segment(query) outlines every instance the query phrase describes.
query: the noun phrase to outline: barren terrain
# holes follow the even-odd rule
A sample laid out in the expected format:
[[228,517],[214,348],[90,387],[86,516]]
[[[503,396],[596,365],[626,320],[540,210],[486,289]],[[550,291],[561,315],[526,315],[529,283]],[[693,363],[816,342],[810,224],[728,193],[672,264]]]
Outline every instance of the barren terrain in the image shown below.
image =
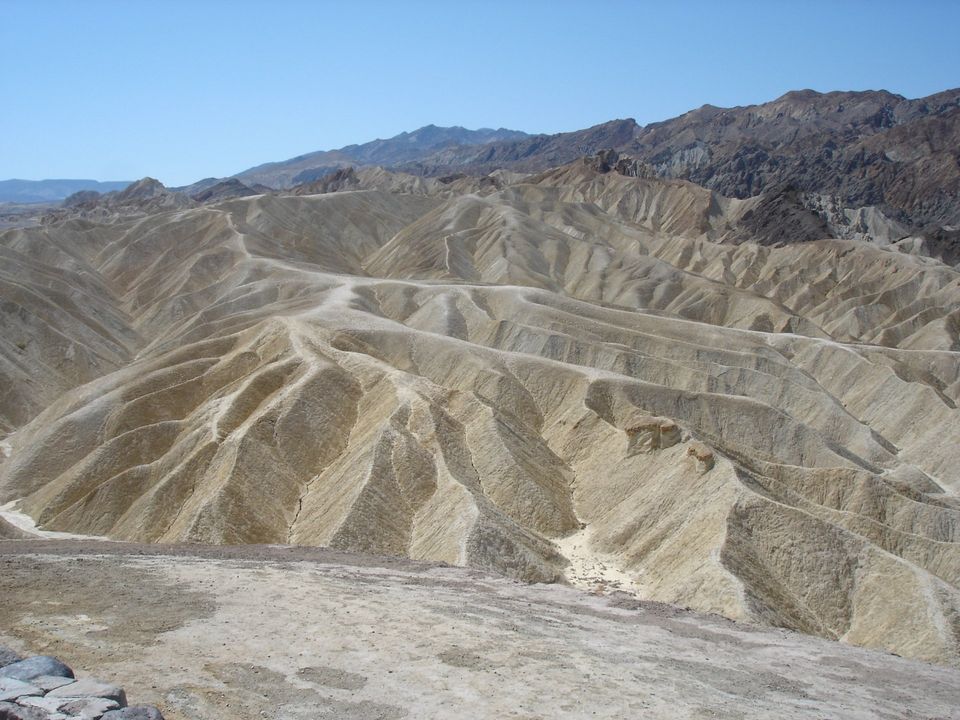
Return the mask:
[[863,237],[771,245],[754,233],[789,197],[729,198],[688,182],[620,173],[603,158],[588,158],[535,175],[427,181],[380,171],[341,175],[323,194],[256,194],[201,205],[145,180],[84,215],[1,233],[0,431],[0,500],[47,530],[137,542],[310,545],[466,566],[529,581],[563,581],[628,589],[640,597],[960,666],[960,417],[960,272],[925,253],[922,238],[895,238],[880,211],[863,215]]
[[308,548],[155,546],[46,540],[0,543],[0,641],[20,649],[55,654],[78,667],[97,668],[98,675],[125,686],[134,700],[158,704],[169,720],[344,718],[626,718],[955,718],[960,704],[960,672],[779,630],[742,625],[657,604],[639,602],[626,595],[596,596],[561,586],[526,585],[477,571]]

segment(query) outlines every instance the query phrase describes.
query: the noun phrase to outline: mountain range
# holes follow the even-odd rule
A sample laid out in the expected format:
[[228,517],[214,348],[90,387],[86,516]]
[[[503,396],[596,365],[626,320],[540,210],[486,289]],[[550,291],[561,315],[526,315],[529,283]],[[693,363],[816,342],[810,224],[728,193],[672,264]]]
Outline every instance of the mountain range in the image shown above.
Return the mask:
[[960,276],[956,264],[958,90],[910,101],[888,93],[814,93],[804,90],[762,105],[724,110],[708,106],[644,129],[629,119],[553,136],[437,128],[252,169],[235,177],[173,190],[147,177],[117,193],[76,195],[36,226],[0,231],[0,501],[46,530],[150,543],[313,545],[480,568],[525,581],[570,583],[598,594],[620,592],[960,667]]
[[[913,100],[884,91],[818,93],[811,90],[790,92],[769,103],[725,109],[707,105],[670,120],[641,126],[631,119],[616,120],[583,130],[552,135],[529,135],[520,131],[428,126],[390,138],[263,164],[234,175],[232,179],[261,189],[286,189],[313,182],[344,168],[380,167],[426,177],[441,177],[455,174],[486,175],[499,169],[533,173],[608,149],[636,158],[658,177],[688,180],[730,197],[745,198],[775,189],[818,195],[817,199],[797,198],[811,210],[823,213],[825,204],[851,208],[874,207],[913,232],[924,232],[945,246],[955,241],[952,228],[960,224],[960,88]],[[97,183],[93,181],[9,181],[0,182],[0,200],[25,202],[59,200],[78,190],[117,191],[129,183]],[[224,179],[208,178],[178,189],[189,197],[208,190]]]
[[[769,103],[724,109],[707,105],[670,120],[640,127],[633,119],[617,120],[576,132],[506,138],[483,142],[453,142],[433,152],[428,145],[419,150],[416,157],[397,152],[343,153],[342,161],[359,166],[378,165],[424,176],[441,176],[455,173],[484,174],[500,169],[528,172],[544,170],[611,147],[649,165],[658,177],[689,180],[729,197],[746,198],[785,184],[799,191],[837,197],[842,205],[853,207],[874,206],[913,229],[960,224],[960,92],[959,88],[912,101],[888,92],[791,92]],[[272,175],[264,175],[261,166],[236,175],[240,180],[253,179],[275,187],[287,187],[316,179],[338,168],[328,154],[313,154],[268,166]]]
[[49,179],[36,181],[15,179],[0,180],[0,203],[44,203],[57,202],[76,192],[85,191],[93,191],[104,193],[124,189],[131,181],[114,181],[102,182],[94,180],[78,179]]
[[386,140],[376,140],[358,145],[350,145],[337,150],[313,152],[284,161],[267,163],[244,171],[234,176],[246,184],[257,183],[279,189],[286,188],[313,181],[340,168],[352,165],[392,167],[432,156],[445,149],[471,147],[498,141],[513,141],[527,137],[526,133],[501,128],[497,130],[490,129],[468,130],[462,127],[440,127],[429,125],[412,132],[405,132]]

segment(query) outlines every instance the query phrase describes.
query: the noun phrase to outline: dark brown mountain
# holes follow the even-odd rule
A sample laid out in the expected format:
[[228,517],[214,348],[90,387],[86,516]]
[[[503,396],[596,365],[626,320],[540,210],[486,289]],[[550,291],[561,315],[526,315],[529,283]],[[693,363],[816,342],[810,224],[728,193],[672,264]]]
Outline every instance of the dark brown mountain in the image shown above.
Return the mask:
[[423,175],[446,175],[457,171],[484,174],[503,168],[519,171],[538,171],[564,164],[583,156],[593,155],[606,148],[623,148],[630,145],[640,128],[634,119],[619,119],[582,130],[554,135],[536,135],[513,141],[495,142],[480,146],[447,148],[424,159],[404,164],[401,169]]
[[444,175],[456,171],[483,174],[498,168],[536,172],[606,148],[618,149],[650,165],[659,176],[689,180],[729,197],[747,198],[786,185],[798,191],[835,197],[841,205],[854,208],[878,205],[887,215],[916,229],[960,223],[960,88],[912,101],[885,91],[819,93],[811,90],[791,92],[769,103],[728,109],[707,105],[670,120],[640,127],[632,120],[618,120],[575,132],[537,136],[474,147],[454,147],[402,166],[403,170],[424,175]]
[[661,176],[687,179],[731,197],[749,197],[786,182],[800,190],[838,196],[848,207],[881,206],[889,215],[918,227],[929,223],[950,224],[960,219],[960,163],[960,89],[912,101],[887,92],[835,92],[823,94],[807,90],[788,93],[775,101],[761,105],[728,109],[705,106],[675,119],[643,127],[625,150],[651,164]]

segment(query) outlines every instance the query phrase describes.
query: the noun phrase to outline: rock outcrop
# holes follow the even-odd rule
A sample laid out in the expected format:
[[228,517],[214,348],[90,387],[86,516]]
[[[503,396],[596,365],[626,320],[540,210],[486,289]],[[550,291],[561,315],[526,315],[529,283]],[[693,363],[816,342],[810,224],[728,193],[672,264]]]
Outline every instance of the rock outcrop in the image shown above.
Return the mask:
[[539,171],[609,148],[629,154],[664,178],[688,180],[726,196],[746,199],[789,185],[803,192],[837,197],[845,208],[877,207],[889,217],[916,232],[930,224],[940,227],[960,224],[960,171],[954,154],[960,140],[960,88],[913,100],[882,91],[820,93],[808,90],[790,92],[768,103],[727,109],[706,105],[677,117],[641,127],[632,120],[616,120],[580,131],[499,141],[478,147],[452,147],[398,167],[417,174],[438,176],[458,171],[479,174],[505,168],[529,172]]
[[43,218],[43,223],[47,225],[59,223],[68,220],[81,218],[88,221],[101,222],[110,222],[121,218],[138,217],[164,211],[193,207],[196,203],[187,195],[168,189],[156,179],[146,177],[131,184],[122,190],[101,194],[94,191],[82,191],[74,194],[65,199],[60,209],[47,213]]

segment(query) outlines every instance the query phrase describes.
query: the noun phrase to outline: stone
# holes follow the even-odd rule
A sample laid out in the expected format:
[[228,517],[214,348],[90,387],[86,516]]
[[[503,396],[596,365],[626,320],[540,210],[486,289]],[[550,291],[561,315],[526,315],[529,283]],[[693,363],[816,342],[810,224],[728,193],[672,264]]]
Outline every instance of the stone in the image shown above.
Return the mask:
[[43,690],[34,684],[12,678],[0,677],[0,701],[10,701],[23,696],[34,695],[38,696],[43,694]]
[[38,708],[49,713],[53,713],[59,711],[61,706],[67,701],[63,698],[53,698],[33,696],[26,696],[18,699],[16,703],[24,707]]
[[76,717],[82,720],[96,720],[102,717],[103,713],[119,709],[121,707],[116,701],[105,698],[97,697],[84,697],[86,698],[68,699],[60,705],[58,709],[62,712],[72,717]]
[[661,421],[659,428],[660,432],[660,446],[662,450],[673,446],[681,442],[682,438],[681,431],[677,424],[670,420],[665,419]]
[[641,417],[635,419],[631,426],[625,430],[628,440],[628,455],[649,453],[660,448],[660,419],[655,417]]
[[55,689],[49,692],[48,697],[63,698],[104,698],[117,702],[119,707],[123,707],[127,704],[124,690],[118,686],[103,682],[95,679],[86,678]]
[[36,708],[26,707],[12,703],[6,702],[0,702],[0,720],[49,720],[50,715],[46,711]]
[[9,677],[21,680],[29,680],[42,676],[59,676],[73,678],[75,674],[69,667],[54,657],[48,656],[34,656],[0,668],[0,677]]
[[630,426],[625,430],[628,440],[628,455],[644,454],[674,446],[681,441],[681,431],[677,424],[671,420],[664,418],[652,416],[642,416],[634,419]]
[[0,668],[4,667],[13,663],[23,660],[23,657],[11,649],[4,646],[0,646]]
[[156,707],[147,705],[137,705],[117,710],[113,710],[106,713],[102,716],[101,720],[165,720],[162,714]]
[[692,441],[687,450],[687,456],[692,459],[696,470],[700,474],[704,474],[713,468],[715,460],[714,453],[709,447],[702,443],[697,441]]
[[45,692],[48,692],[76,681],[72,678],[59,676],[45,675],[31,679],[31,683]]

